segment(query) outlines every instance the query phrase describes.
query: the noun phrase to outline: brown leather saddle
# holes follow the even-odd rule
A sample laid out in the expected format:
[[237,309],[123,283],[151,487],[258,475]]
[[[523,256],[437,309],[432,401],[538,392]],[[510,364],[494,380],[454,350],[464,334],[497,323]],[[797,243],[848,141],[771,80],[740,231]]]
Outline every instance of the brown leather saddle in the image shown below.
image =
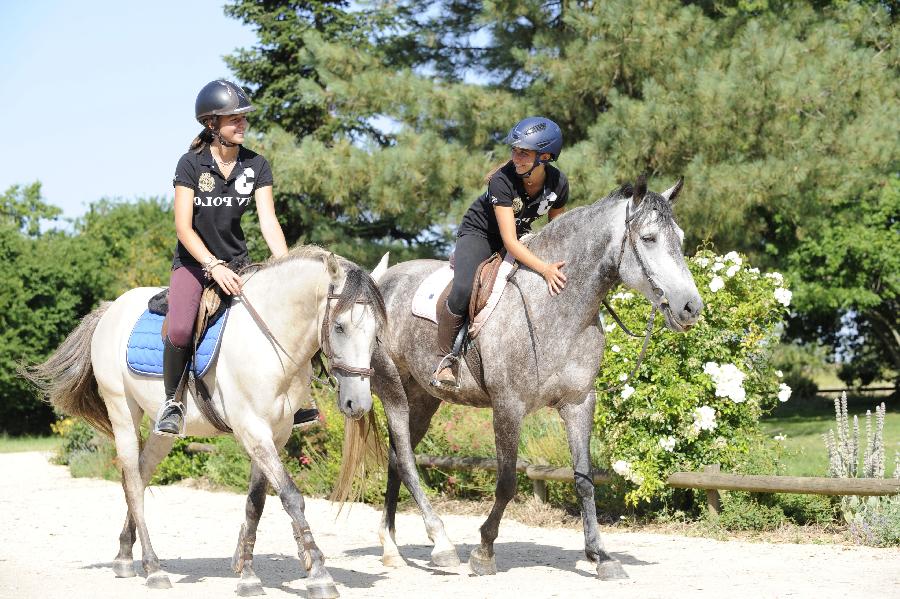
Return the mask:
[[[473,280],[473,287],[468,309],[468,321],[472,322],[476,316],[487,304],[495,283],[499,270],[504,258],[504,253],[496,252],[478,265]],[[452,287],[452,279],[437,299],[437,307],[438,311],[445,309],[447,298]]]
[[[208,327],[218,319],[231,303],[231,297],[224,294],[216,284],[206,286],[202,293],[197,317],[195,322],[194,335],[195,340],[202,339],[204,333]],[[165,340],[167,334],[168,316],[168,287],[151,298],[147,305],[151,312],[165,315],[161,331],[161,337]]]

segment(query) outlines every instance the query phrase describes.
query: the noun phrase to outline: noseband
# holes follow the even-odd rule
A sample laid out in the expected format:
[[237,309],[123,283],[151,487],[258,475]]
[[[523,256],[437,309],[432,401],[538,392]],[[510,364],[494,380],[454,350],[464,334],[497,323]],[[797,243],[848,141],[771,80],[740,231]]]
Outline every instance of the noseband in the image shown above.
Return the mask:
[[[326,298],[325,313],[321,328],[321,344],[322,352],[328,360],[329,370],[337,371],[349,375],[357,375],[367,377],[371,377],[374,373],[374,369],[370,368],[360,368],[348,365],[338,361],[335,357],[330,341],[330,330],[333,317],[330,303],[333,299],[338,300],[342,299],[342,295],[334,294],[334,284],[330,284]],[[367,305],[371,304],[370,300],[356,299],[354,303]]]

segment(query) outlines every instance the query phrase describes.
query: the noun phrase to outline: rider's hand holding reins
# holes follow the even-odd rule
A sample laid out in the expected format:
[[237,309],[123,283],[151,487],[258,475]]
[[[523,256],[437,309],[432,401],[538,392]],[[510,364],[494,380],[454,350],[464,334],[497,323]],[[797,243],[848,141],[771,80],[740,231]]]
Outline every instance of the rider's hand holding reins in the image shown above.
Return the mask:
[[547,283],[549,293],[554,296],[559,294],[564,289],[567,278],[561,271],[566,262],[561,261],[547,264],[541,273]]
[[211,269],[211,276],[224,291],[230,295],[239,295],[241,292],[242,279],[238,275],[224,264],[218,264]]

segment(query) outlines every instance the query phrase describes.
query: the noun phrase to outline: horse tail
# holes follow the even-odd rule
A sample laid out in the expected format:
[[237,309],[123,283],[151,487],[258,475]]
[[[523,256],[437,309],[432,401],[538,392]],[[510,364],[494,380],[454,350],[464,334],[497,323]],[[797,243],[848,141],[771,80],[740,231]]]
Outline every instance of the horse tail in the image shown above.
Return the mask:
[[367,416],[354,421],[345,418],[345,423],[341,466],[330,499],[343,505],[348,500],[358,500],[364,495],[367,472],[385,467],[387,451],[384,440],[379,429],[377,417],[373,408]]
[[47,360],[40,364],[19,368],[19,373],[36,387],[44,401],[51,403],[57,410],[70,415],[81,417],[98,430],[112,437],[113,431],[105,403],[99,394],[97,382],[95,378],[91,358],[91,341],[98,323],[112,302],[103,302],[99,307],[84,317],[80,323]]

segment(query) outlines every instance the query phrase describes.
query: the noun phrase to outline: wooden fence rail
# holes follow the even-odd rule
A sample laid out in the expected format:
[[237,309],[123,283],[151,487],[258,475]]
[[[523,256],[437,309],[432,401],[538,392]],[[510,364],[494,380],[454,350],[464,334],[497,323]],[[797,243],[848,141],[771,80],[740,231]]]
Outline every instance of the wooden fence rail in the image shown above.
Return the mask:
[[[719,512],[719,490],[734,490],[751,492],[873,496],[900,494],[900,479],[802,477],[746,475],[719,473],[719,466],[707,466],[705,472],[674,472],[667,478],[667,485],[676,488],[693,488],[707,490],[709,509]],[[547,495],[545,481],[573,482],[574,476],[573,469],[530,464],[523,460],[518,460],[516,470],[523,473],[533,482],[534,496],[545,502]],[[496,471],[497,463],[494,458],[446,457],[416,455],[416,463],[421,466],[454,470],[467,470],[478,469]],[[612,476],[607,472],[594,470],[591,475],[595,483],[609,483]]]
[[[720,473],[718,465],[706,467],[705,472],[674,472],[667,478],[667,485],[676,488],[691,488],[707,490],[709,509],[719,511],[719,490],[728,490],[767,493],[788,493],[830,495],[878,496],[900,494],[900,479],[804,477],[747,475]],[[534,496],[543,502],[547,500],[546,481],[574,482],[573,468],[531,464],[524,460],[517,460],[516,471],[524,474],[532,481]],[[450,470],[476,470],[497,471],[497,462],[495,458],[471,457],[455,457],[416,455],[416,462],[418,466]],[[594,470],[591,475],[595,484],[610,483],[613,475],[605,471]],[[215,452],[215,445],[189,443],[187,452]]]

